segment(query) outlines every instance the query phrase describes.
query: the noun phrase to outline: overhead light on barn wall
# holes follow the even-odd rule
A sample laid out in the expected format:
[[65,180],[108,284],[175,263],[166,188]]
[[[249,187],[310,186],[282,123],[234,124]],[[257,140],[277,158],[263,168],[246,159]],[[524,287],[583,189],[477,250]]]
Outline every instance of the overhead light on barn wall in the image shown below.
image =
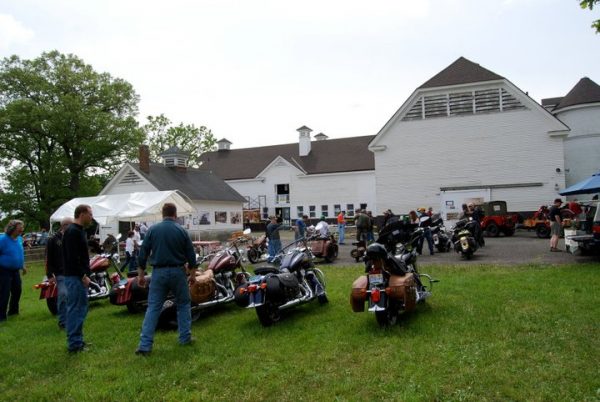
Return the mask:
[[561,173],[561,169],[560,168],[556,168],[556,173]]
[[555,183],[554,188],[557,192],[560,188],[558,183]]

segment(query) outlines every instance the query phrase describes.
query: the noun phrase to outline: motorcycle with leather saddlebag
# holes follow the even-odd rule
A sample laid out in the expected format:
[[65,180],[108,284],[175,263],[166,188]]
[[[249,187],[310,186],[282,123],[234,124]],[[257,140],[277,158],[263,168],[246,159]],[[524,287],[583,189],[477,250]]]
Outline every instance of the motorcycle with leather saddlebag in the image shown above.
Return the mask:
[[483,237],[479,223],[471,218],[459,220],[452,229],[453,232],[452,241],[456,253],[460,253],[463,257],[469,260],[473,257],[474,252],[478,249],[481,244],[479,239]]
[[[111,253],[101,253],[90,258],[90,283],[88,287],[88,300],[91,301],[103,299],[109,297],[111,286],[120,282],[123,274],[119,266],[119,256],[116,249]],[[34,285],[34,289],[40,289],[40,299],[45,299],[49,310],[53,315],[57,315],[57,296],[58,290],[55,281],[51,281],[46,277],[42,282]],[[115,271],[109,278],[108,269],[112,266]]]
[[314,258],[323,258],[327,263],[331,263],[338,257],[339,247],[334,235],[330,233],[325,237],[321,237],[321,230],[324,225],[324,222],[319,222],[314,229],[310,228],[306,230],[310,241],[309,246],[312,254]]
[[[199,268],[205,261],[208,264],[205,269],[200,268],[196,272],[196,282],[190,286],[192,321],[196,321],[204,311],[210,308],[229,303],[234,301],[236,288],[246,283],[250,276],[242,264],[243,257],[240,248],[247,240],[251,229],[246,229],[241,236],[230,240],[230,244],[222,250],[204,257],[199,263]],[[175,301],[171,298],[164,303],[159,319],[158,327],[163,328],[177,328],[177,307]]]
[[323,272],[314,266],[312,252],[307,244],[306,239],[302,238],[295,241],[284,247],[275,259],[280,262],[279,268],[273,266],[259,267],[254,270],[254,275],[245,283],[239,286],[234,293],[237,306],[255,309],[260,323],[266,327],[280,321],[284,311],[295,306],[317,300],[321,304],[328,303],[325,280]]
[[[423,230],[415,225],[402,222],[394,222],[383,229],[376,242],[367,247],[365,262],[366,275],[361,276],[353,283],[350,300],[353,312],[363,312],[366,301],[368,305],[368,311],[373,312],[379,325],[383,327],[394,325],[401,313],[408,313],[414,310],[419,302],[424,302],[431,294],[431,290],[434,282],[438,282],[429,275],[419,273],[417,269],[417,246],[423,235]],[[427,279],[427,286],[423,283],[423,279]]]

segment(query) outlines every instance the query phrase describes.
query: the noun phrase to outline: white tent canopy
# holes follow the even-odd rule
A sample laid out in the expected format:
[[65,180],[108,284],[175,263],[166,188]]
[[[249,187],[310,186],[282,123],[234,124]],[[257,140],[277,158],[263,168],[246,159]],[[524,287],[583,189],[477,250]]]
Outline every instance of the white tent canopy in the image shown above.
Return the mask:
[[86,204],[91,206],[94,218],[100,225],[105,225],[111,221],[157,221],[162,219],[162,206],[168,202],[175,204],[177,208],[178,215],[190,214],[195,212],[192,202],[185,194],[177,191],[157,191],[155,192],[142,192],[75,198],[62,205],[50,218],[50,222],[58,222],[67,217],[73,218],[75,208],[81,204]]

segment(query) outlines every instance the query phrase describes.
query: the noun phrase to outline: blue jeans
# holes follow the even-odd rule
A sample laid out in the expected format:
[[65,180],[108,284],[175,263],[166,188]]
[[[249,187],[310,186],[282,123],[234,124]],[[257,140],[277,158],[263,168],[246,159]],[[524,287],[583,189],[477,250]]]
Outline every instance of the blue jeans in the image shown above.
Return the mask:
[[20,274],[20,270],[4,269],[0,267],[0,321],[5,321],[7,318],[7,307],[9,314],[17,314],[19,311],[19,302],[22,288]]
[[67,298],[67,291],[65,283],[65,276],[61,275],[57,276],[56,275],[57,297],[57,310],[58,324],[62,327],[66,327]]
[[275,256],[281,249],[281,240],[279,239],[269,239],[268,246],[268,253],[269,255],[268,262],[272,262]]
[[175,301],[177,305],[177,318],[180,344],[185,344],[191,342],[191,300],[187,278],[183,267],[164,267],[160,268],[154,268],[152,272],[152,279],[149,286],[148,306],[142,326],[142,330],[138,350],[143,351],[152,351],[154,335],[161,311],[170,291],[175,295]]
[[83,333],[83,326],[88,310],[88,289],[84,286],[80,277],[74,276],[65,276],[64,281],[66,289],[66,324],[67,342],[68,350],[72,351],[80,348],[84,346]]
[[135,272],[137,268],[137,260],[138,252],[134,251],[132,255],[130,252],[126,251],[126,260],[121,269],[122,271],[126,267],[128,268],[128,272]]
[[339,243],[344,243],[345,237],[345,224],[338,224],[338,231]]

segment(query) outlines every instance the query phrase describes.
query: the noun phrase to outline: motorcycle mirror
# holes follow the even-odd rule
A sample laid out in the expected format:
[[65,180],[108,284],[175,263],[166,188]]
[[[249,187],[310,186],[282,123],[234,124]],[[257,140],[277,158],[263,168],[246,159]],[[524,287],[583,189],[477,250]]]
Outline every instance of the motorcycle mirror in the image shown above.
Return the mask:
[[252,232],[250,228],[246,228],[243,232],[244,235],[247,235],[251,233]]

